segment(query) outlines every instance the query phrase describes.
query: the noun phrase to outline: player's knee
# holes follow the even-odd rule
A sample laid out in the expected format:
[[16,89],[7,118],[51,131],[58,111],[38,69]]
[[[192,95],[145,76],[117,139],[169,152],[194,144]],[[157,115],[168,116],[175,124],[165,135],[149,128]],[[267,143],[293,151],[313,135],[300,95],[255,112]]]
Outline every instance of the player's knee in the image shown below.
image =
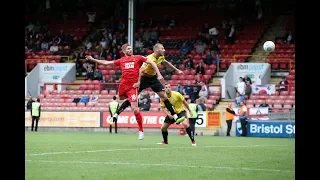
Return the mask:
[[189,124],[183,123],[182,124],[185,129],[189,127]]
[[133,110],[134,114],[139,113],[140,112],[139,107],[134,107]]

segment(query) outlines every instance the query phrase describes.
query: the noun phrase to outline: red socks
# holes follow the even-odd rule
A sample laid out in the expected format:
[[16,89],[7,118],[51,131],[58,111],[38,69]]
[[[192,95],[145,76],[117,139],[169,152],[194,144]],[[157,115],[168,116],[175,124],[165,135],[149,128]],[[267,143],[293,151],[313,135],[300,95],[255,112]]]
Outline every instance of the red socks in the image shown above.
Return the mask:
[[138,126],[139,131],[143,132],[142,117],[140,112],[136,113],[134,113],[135,115]]

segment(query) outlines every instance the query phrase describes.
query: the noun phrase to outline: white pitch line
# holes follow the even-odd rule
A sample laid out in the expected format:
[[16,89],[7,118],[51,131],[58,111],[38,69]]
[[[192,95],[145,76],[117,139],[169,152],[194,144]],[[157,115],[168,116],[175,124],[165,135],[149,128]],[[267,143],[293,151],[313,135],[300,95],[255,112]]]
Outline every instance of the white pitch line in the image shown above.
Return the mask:
[[34,162],[49,163],[53,163],[72,164],[97,164],[102,165],[100,164],[107,165],[128,165],[147,166],[157,166],[174,167],[193,168],[197,168],[216,169],[221,169],[234,170],[251,171],[255,171],[274,172],[293,172],[292,170],[288,170],[270,169],[250,168],[240,168],[228,167],[208,166],[187,165],[173,164],[157,164],[143,163],[123,162],[97,162],[91,161],[93,162],[87,161],[58,161],[40,160],[26,160],[26,162]]
[[[139,148],[121,149],[112,149],[96,150],[78,151],[76,151],[54,152],[39,153],[33,154],[27,154],[24,156],[39,156],[50,155],[67,154],[86,153],[106,152],[121,151],[128,151],[147,150],[154,150],[173,149],[182,149],[201,148],[241,148],[260,147],[279,147],[288,146],[286,145],[250,145],[244,146],[244,145],[242,146],[205,146],[187,147],[172,147],[154,148]],[[161,145],[164,146],[168,146],[166,145]]]

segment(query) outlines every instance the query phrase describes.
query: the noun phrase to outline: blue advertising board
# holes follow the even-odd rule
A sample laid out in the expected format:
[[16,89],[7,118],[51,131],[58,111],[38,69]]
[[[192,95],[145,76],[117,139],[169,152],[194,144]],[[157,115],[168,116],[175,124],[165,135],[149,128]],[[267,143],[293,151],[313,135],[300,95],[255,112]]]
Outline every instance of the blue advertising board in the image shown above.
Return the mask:
[[[293,121],[248,121],[247,126],[247,137],[266,137],[285,138],[294,138],[295,136],[295,122]],[[241,125],[240,121],[236,121],[236,136],[240,136],[242,132]]]

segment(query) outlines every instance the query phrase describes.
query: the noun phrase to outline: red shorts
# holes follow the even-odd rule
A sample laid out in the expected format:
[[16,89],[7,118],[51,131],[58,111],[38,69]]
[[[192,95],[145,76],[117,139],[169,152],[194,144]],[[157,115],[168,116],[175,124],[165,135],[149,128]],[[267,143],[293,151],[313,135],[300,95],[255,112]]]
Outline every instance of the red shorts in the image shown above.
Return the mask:
[[136,88],[132,88],[133,84],[129,83],[131,84],[121,84],[119,85],[118,94],[119,98],[121,96],[128,98],[129,102],[138,102],[138,89]]

